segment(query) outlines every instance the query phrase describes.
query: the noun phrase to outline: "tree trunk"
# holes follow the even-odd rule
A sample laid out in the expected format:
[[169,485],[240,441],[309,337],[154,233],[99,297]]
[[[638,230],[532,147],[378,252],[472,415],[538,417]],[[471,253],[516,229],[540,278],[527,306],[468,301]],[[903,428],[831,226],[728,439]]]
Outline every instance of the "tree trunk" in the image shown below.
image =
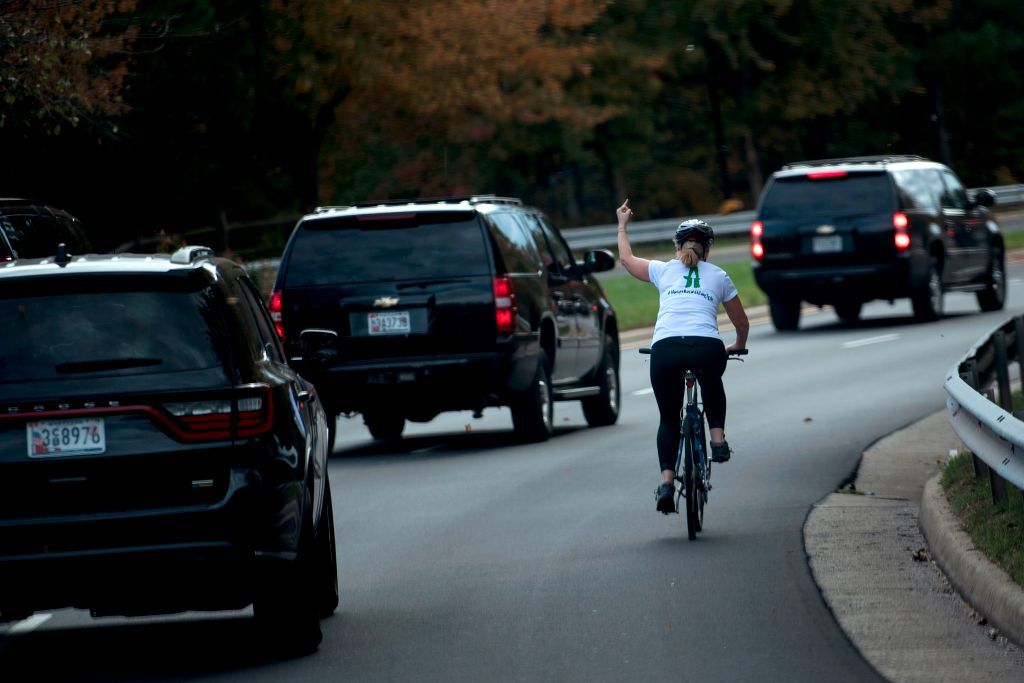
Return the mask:
[[746,157],[748,180],[752,203],[756,203],[763,187],[763,176],[761,168],[760,155],[756,132],[753,127],[749,127],[745,132],[744,138]]

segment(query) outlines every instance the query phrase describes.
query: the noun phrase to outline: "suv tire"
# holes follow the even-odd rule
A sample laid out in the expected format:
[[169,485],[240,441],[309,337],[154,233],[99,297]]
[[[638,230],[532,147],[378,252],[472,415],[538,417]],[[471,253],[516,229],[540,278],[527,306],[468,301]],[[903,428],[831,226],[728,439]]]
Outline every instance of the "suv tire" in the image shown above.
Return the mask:
[[386,412],[374,410],[363,414],[365,424],[373,437],[378,440],[392,440],[400,438],[404,429],[405,424],[405,420],[404,416]]
[[921,321],[933,321],[941,317],[943,309],[943,294],[941,272],[941,266],[938,258],[933,255],[930,260],[927,282],[918,288],[912,296],[912,304],[915,317]]
[[600,388],[600,395],[592,397],[584,398],[581,402],[583,412],[588,425],[592,427],[612,425],[617,421],[621,398],[621,390],[619,381],[618,354],[615,342],[610,336],[605,339],[602,363],[598,368],[596,374],[597,384]]
[[317,565],[319,594],[319,612],[321,617],[326,617],[334,613],[339,603],[339,594],[337,560],[336,554],[332,498],[329,478],[325,478],[325,487],[323,507],[320,524],[314,548],[315,560]]
[[536,374],[531,385],[511,407],[514,429],[527,442],[539,442],[548,440],[553,432],[553,400],[549,366],[546,356],[542,353],[537,366]]
[[993,253],[985,289],[977,293],[977,300],[982,311],[994,311],[1003,309],[1006,297],[1005,278],[1005,257],[1002,251],[998,250]]
[[800,314],[800,300],[796,299],[784,299],[776,297],[769,298],[769,306],[771,318],[774,326],[778,331],[791,331],[796,330],[799,324]]

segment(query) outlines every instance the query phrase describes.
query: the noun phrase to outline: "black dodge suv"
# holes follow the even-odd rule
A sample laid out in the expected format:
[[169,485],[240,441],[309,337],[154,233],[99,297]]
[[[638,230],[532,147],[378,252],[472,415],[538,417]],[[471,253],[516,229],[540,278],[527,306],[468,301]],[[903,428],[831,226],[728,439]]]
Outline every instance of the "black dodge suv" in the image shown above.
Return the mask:
[[996,199],[990,190],[978,190],[972,198],[949,167],[915,156],[875,156],[800,162],[787,165],[773,175],[762,193],[751,229],[755,282],[768,294],[772,320],[777,330],[793,330],[798,326],[801,302],[833,306],[841,321],[855,322],[865,301],[910,297],[916,318],[930,321],[942,316],[944,291],[975,291],[982,311],[1001,310],[1006,299],[1003,233],[988,209]]
[[254,285],[235,262],[211,257],[209,249],[188,246],[172,255],[69,256],[62,250],[47,259],[21,259],[0,265],[0,501],[0,621],[24,618],[35,610],[74,607],[90,609],[94,615],[136,615],[189,610],[241,609],[250,603],[271,644],[299,650],[313,649],[321,639],[320,616],[333,612],[338,602],[333,517],[327,471],[329,428],[314,388],[287,365],[273,324]]
[[591,274],[614,267],[614,257],[608,251],[591,251],[577,264],[564,240],[540,212],[518,200],[487,195],[437,200],[406,200],[323,208],[300,219],[285,249],[269,304],[291,363],[316,385],[331,413],[360,412],[374,438],[399,438],[407,420],[426,422],[445,410],[481,410],[489,406],[510,406],[516,431],[527,440],[546,440],[553,431],[553,401],[580,400],[589,425],[609,425],[617,420],[620,399],[618,330],[614,311]]

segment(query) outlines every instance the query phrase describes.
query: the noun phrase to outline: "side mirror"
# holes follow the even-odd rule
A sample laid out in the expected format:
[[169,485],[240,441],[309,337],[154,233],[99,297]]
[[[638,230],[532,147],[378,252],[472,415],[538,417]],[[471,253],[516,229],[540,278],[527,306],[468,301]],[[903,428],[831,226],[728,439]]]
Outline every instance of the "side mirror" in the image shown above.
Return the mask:
[[974,202],[978,205],[989,207],[996,203],[996,197],[994,192],[989,189],[985,188],[977,190],[974,194]]
[[585,253],[583,264],[587,271],[592,273],[608,271],[615,267],[616,260],[613,254],[608,250],[603,249],[601,250],[592,250]]
[[338,334],[334,330],[314,328],[307,328],[300,333],[300,340],[303,358],[307,361],[318,362],[330,362],[337,358],[337,346]]

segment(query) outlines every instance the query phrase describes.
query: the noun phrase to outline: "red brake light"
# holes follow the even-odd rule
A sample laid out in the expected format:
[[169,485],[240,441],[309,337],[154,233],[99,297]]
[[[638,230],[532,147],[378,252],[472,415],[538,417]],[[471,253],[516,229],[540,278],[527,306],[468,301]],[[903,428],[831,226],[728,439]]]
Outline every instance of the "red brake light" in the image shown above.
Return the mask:
[[807,177],[810,179],[827,179],[844,177],[849,174],[845,171],[821,171],[819,172],[815,172],[809,173]]
[[164,422],[178,438],[184,441],[197,441],[220,440],[254,436],[269,430],[272,426],[273,414],[270,388],[264,385],[251,385],[243,388],[235,398],[225,397],[204,400],[164,403],[162,407],[170,418]]
[[761,261],[764,255],[764,248],[761,240],[764,230],[762,221],[757,220],[752,223],[750,231],[752,240],[751,251],[753,258],[757,261]]
[[515,331],[517,314],[517,308],[511,280],[508,275],[496,276],[493,280],[493,288],[495,300],[495,319],[497,332],[510,333]]
[[282,293],[279,289],[272,293],[268,303],[268,309],[276,330],[280,338],[284,340],[284,333],[282,315],[283,306]]
[[911,244],[911,239],[907,230],[909,223],[908,217],[902,212],[896,212],[893,216],[893,225],[895,229],[894,244],[899,252],[907,251]]

